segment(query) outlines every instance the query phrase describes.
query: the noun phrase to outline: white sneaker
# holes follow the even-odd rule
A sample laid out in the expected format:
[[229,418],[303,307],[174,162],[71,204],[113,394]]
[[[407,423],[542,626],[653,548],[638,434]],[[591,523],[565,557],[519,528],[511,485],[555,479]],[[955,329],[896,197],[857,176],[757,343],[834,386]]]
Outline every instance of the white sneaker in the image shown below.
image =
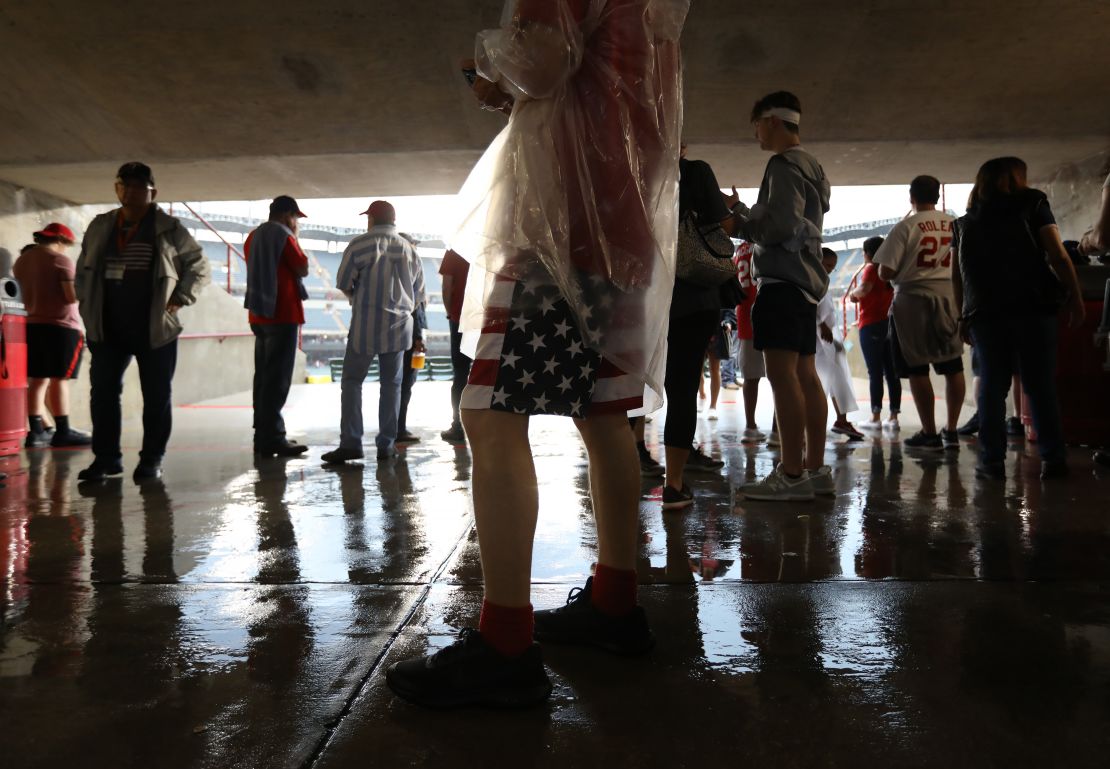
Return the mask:
[[859,427],[860,430],[881,430],[883,426],[883,422],[879,421],[868,421],[860,424]]
[[742,442],[758,443],[766,439],[767,436],[757,429],[745,429],[742,436]]
[[778,433],[774,431],[772,431],[769,436],[766,444],[770,447],[780,447],[780,441]]
[[824,465],[809,474],[810,481],[815,495],[826,496],[836,496],[835,484],[831,467],[827,465]]
[[783,472],[780,464],[765,478],[761,481],[745,485],[740,489],[746,499],[769,501],[809,501],[814,499],[814,490],[808,473],[804,470],[799,478],[790,478]]
[[707,419],[710,421],[716,421],[718,418],[718,413],[716,408],[710,407],[707,412]]
[[883,422],[883,428],[889,430],[893,432],[900,432],[900,425],[897,419],[891,419]]

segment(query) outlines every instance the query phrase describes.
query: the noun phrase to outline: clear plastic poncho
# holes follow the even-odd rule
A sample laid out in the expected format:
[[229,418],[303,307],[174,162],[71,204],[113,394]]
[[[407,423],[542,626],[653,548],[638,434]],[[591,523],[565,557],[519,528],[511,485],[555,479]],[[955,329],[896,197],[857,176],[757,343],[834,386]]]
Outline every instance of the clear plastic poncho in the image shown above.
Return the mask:
[[460,325],[472,353],[495,276],[555,286],[570,305],[584,340],[606,360],[645,382],[645,410],[661,404],[669,304],[673,288],[682,103],[679,39],[690,0],[508,0],[500,28],[479,33],[475,56],[479,73],[516,98],[511,117],[473,170],[457,197],[458,229],[450,245],[472,263]]

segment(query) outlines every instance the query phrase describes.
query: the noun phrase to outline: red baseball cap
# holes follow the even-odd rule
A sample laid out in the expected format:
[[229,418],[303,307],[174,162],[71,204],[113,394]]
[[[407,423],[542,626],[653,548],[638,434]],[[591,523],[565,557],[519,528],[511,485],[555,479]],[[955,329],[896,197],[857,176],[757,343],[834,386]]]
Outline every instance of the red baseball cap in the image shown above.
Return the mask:
[[60,238],[72,243],[76,243],[76,237],[70,228],[61,223],[54,222],[47,225],[41,230],[33,234],[39,236],[46,238]]
[[369,205],[368,209],[360,214],[372,216],[377,223],[393,223],[396,219],[396,215],[394,207],[386,201],[382,200],[376,200]]

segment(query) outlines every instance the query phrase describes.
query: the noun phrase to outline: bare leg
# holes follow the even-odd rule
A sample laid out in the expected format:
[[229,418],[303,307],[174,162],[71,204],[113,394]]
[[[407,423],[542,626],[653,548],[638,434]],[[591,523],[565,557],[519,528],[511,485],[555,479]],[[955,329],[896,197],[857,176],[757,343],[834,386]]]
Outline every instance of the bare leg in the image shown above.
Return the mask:
[[716,409],[721,387],[720,359],[712,354],[708,354],[708,362],[710,374],[710,408]]
[[[1012,386],[1011,391],[1014,404],[1014,416],[1020,418],[1022,414],[1023,404],[1023,391],[1021,385],[1021,381],[1020,374],[1015,373],[1012,379]],[[976,390],[976,396],[978,394]]]
[[797,372],[804,398],[805,428],[805,468],[817,471],[824,463],[824,457],[826,438],[828,405],[826,396],[815,368],[815,355],[798,356]]
[[703,369],[707,355],[703,357],[703,361],[701,369],[699,369],[698,384],[698,393],[699,399],[703,400],[706,398]]
[[623,414],[606,414],[575,421],[584,441],[589,459],[590,490],[598,538],[598,563],[617,569],[634,571],[638,549],[638,503],[640,492],[639,464],[633,437],[626,428],[627,420]]
[[957,430],[960,413],[963,405],[966,392],[966,384],[964,374],[960,372],[946,377],[947,430],[952,431]]
[[473,501],[484,580],[485,598],[492,603],[506,607],[529,606],[532,550],[538,512],[538,497],[535,470],[528,437],[528,416],[490,410],[462,409],[461,416],[470,444],[473,463]]
[[684,482],[683,475],[687,459],[690,453],[690,449],[677,447],[665,446],[665,457],[666,479],[667,485],[677,490],[681,490]]
[[635,443],[641,443],[645,441],[645,417],[641,416],[634,419],[632,425],[631,424]]
[[48,384],[50,380],[42,378],[29,378],[28,383],[27,399],[28,405],[28,412],[29,416],[43,416],[46,410],[45,400]]
[[48,393],[51,406],[51,412],[56,416],[69,416],[70,403],[68,393],[68,381],[64,379],[50,379]]
[[[768,375],[774,395],[779,437],[781,445],[781,462],[783,471],[790,476],[800,475],[803,469],[803,444],[807,419],[805,394],[798,375],[800,355],[796,352],[784,350],[765,350],[764,354]],[[807,356],[811,369],[813,356]],[[822,434],[822,449],[824,443]]]
[[928,435],[937,434],[934,410],[934,392],[930,378],[926,375],[909,376],[910,387],[914,402],[918,412],[923,431]]
[[756,412],[759,388],[759,378],[744,379],[742,384],[746,422],[746,429],[757,429],[756,416]]

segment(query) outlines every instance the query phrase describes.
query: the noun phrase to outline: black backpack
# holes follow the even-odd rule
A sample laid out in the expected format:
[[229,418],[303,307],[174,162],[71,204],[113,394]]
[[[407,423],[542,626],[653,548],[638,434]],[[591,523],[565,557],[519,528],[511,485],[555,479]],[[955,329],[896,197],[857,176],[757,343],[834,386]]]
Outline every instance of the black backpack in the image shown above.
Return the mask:
[[1048,265],[1045,252],[1030,223],[1038,206],[1048,204],[1045,195],[1035,190],[1025,190],[1020,193],[978,206],[957,222],[959,262],[964,292],[963,316],[970,317],[974,315],[1007,316],[1037,314],[1056,314],[1062,303],[1062,290],[1058,278]]

